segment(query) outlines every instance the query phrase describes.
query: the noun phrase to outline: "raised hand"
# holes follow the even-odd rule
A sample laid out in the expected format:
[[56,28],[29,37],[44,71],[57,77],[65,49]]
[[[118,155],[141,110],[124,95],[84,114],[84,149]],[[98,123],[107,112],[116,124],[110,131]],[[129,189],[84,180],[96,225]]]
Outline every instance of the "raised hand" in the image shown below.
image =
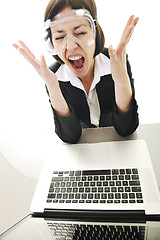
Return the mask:
[[52,105],[59,115],[64,116],[68,116],[70,113],[70,111],[66,102],[64,98],[60,89],[58,81],[56,76],[53,72],[48,69],[44,56],[41,56],[41,60],[36,59],[36,58],[34,55],[24,43],[25,42],[19,41],[18,40],[18,44],[13,44],[13,48],[14,46],[23,56],[27,61],[31,63],[31,64],[45,82],[45,83],[47,86],[49,93]]
[[115,84],[115,97],[118,110],[120,114],[122,114],[126,112],[130,109],[130,105],[132,97],[132,90],[129,77],[127,72],[126,59],[126,48],[129,41],[133,33],[135,26],[136,26],[139,19],[138,17],[135,18],[133,14],[129,19],[126,25],[120,41],[118,45],[116,50],[113,49],[112,44],[109,48],[110,62],[112,77]]
[[128,20],[127,24],[126,25],[120,41],[118,45],[116,50],[113,50],[112,44],[109,48],[109,51],[111,68],[112,76],[114,81],[123,81],[124,75],[125,74],[127,74],[126,63],[126,48],[129,41],[133,33],[135,26],[136,26],[139,19],[138,17],[135,18],[133,14]]
[[44,56],[41,56],[41,58],[39,61],[34,55],[24,43],[25,42],[19,41],[18,40],[18,44],[13,43],[13,47],[15,47],[22,55],[34,68],[41,77],[45,82],[47,86],[53,84],[58,83],[56,75],[48,69]]

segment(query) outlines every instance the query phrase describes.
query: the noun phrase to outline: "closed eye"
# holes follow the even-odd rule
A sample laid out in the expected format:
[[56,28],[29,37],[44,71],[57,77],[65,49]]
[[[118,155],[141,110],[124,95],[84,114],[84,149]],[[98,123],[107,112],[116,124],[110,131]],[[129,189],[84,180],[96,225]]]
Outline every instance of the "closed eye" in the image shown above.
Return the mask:
[[56,41],[63,39],[64,39],[65,36],[60,36],[62,37],[56,37],[55,40],[58,40]]
[[81,33],[76,33],[76,35],[85,35],[87,33],[85,32],[79,32]]

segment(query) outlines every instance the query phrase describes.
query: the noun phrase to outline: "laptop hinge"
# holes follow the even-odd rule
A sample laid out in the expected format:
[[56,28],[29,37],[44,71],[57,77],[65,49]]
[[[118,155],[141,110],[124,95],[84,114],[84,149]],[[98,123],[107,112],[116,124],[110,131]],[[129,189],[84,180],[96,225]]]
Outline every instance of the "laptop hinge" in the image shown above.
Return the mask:
[[146,218],[145,211],[141,210],[116,210],[109,210],[105,211],[99,210],[57,210],[45,209],[44,213],[44,217],[47,218],[54,218],[66,220],[72,220],[91,221],[101,221],[120,222],[124,221],[129,222],[145,222],[146,220]]

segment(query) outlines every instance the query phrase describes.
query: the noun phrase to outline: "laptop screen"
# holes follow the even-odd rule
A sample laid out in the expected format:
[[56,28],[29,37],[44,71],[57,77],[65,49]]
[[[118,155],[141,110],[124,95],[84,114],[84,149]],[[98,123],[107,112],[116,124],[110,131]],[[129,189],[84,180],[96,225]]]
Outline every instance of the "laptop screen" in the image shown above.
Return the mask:
[[0,237],[0,239],[6,240],[17,239],[29,240],[32,239],[36,240],[67,239],[139,239],[156,240],[160,239],[160,221],[150,221],[142,223],[138,223],[134,222],[131,223],[127,222],[107,222],[79,221],[59,220],[52,218],[48,219],[33,217],[30,215],[9,230]]

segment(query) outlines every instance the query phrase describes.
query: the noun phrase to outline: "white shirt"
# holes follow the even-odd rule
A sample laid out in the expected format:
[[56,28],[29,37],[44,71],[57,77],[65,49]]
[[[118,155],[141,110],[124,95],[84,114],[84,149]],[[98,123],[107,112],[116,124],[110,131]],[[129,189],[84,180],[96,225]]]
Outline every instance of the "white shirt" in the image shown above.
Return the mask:
[[60,68],[57,70],[56,75],[59,81],[67,82],[69,81],[73,86],[78,88],[84,91],[88,104],[90,112],[90,115],[91,123],[98,127],[99,126],[100,112],[100,108],[97,94],[96,89],[96,84],[100,81],[100,77],[106,75],[111,74],[110,65],[110,59],[106,56],[103,54],[101,53],[95,57],[94,76],[94,78],[89,91],[88,96],[81,81],[80,80],[72,71],[66,64],[62,64]]

